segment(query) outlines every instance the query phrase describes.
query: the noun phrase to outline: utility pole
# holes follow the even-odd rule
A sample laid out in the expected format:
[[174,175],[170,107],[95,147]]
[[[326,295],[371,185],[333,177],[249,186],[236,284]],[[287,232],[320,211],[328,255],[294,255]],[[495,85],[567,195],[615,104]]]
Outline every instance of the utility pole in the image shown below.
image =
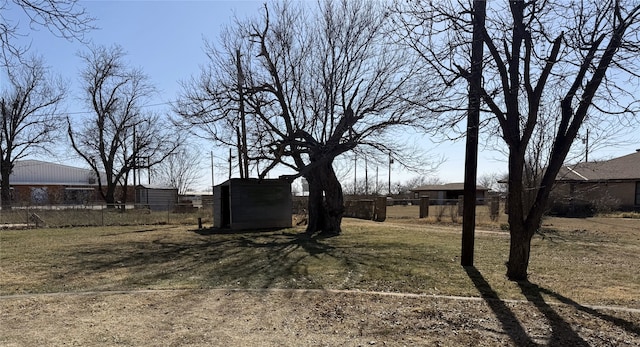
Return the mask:
[[237,141],[238,147],[237,145],[238,155],[238,166],[240,178],[244,178],[248,177],[248,173],[247,172],[245,177],[244,165],[243,156],[244,158],[243,151],[241,141],[241,135],[239,127],[236,127]]
[[[239,97],[239,105],[241,124],[241,140],[239,145],[241,148],[240,153],[241,173],[241,178],[249,178],[248,158],[247,139],[246,128],[246,124],[244,104],[244,95],[243,91],[244,77],[241,65],[241,56],[240,51],[238,48],[236,51],[237,77],[237,85]],[[243,172],[244,176],[242,174]]]
[[379,174],[378,167],[377,165],[376,168],[376,175],[375,190],[375,194],[378,195],[379,193],[379,179],[378,172]]
[[476,201],[476,190],[478,143],[480,107],[481,102],[480,93],[482,78],[483,47],[484,45],[483,34],[486,12],[486,0],[474,0],[473,5],[472,17],[473,29],[471,50],[471,71],[469,79],[469,90],[468,101],[469,105],[467,121],[464,192],[463,201],[463,221],[461,255],[461,266],[473,266]]
[[147,170],[148,180],[148,184],[151,185],[151,179],[150,162],[150,157],[148,156],[146,157],[147,161]]
[[[133,167],[133,181],[134,189],[135,191],[135,186],[137,185],[136,178],[137,161],[136,157],[137,153],[136,132],[136,126],[134,123],[133,130],[133,153],[132,157]],[[136,202],[134,198],[134,203],[138,203]]]
[[583,144],[585,144],[585,162],[588,162],[589,144],[589,130],[587,127],[586,132],[586,136],[583,140]]
[[215,185],[215,183],[213,177],[213,151],[209,151],[209,155],[211,156],[211,194],[213,194],[213,188]]
[[365,158],[365,195],[367,195],[369,194],[368,183],[368,161],[366,155]]
[[391,190],[391,166],[394,162],[393,158],[391,157],[391,153],[389,153],[388,168],[388,195],[390,196],[392,195]]
[[357,155],[354,154],[354,188],[353,192],[354,196],[357,194]]
[[228,159],[229,167],[229,180],[231,179],[232,175],[232,160],[233,158],[232,153],[232,149],[233,148],[229,147],[229,155]]

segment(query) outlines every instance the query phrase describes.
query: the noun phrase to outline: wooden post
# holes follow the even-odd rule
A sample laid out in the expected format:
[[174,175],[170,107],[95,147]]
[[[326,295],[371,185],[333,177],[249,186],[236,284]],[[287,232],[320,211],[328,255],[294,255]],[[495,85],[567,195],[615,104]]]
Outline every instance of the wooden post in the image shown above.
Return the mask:
[[463,216],[465,208],[464,197],[465,196],[461,195],[458,198],[458,204],[457,202],[458,212],[458,216]]
[[489,209],[490,207],[490,217],[492,221],[494,221],[498,220],[499,212],[499,196],[492,196],[490,200],[490,204]]
[[429,196],[424,196],[420,198],[420,207],[419,218],[427,218],[429,215]]
[[387,206],[386,202],[387,198],[383,196],[375,198],[375,221],[382,222],[386,220],[386,214]]
[[471,47],[471,57],[470,75],[467,80],[469,84],[466,141],[464,195],[464,207],[461,252],[461,266],[473,266],[476,204],[476,189],[479,124],[481,99],[484,39],[483,32],[485,27],[486,5],[486,0],[474,0],[471,15],[473,29]]

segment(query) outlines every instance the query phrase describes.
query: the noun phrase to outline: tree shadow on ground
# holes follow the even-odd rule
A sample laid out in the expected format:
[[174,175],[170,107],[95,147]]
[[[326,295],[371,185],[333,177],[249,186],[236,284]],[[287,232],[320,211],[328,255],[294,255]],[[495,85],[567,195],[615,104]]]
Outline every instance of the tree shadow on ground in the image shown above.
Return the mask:
[[527,300],[535,304],[538,309],[545,314],[550,321],[556,321],[560,318],[550,305],[544,301],[542,294],[545,294],[555,299],[564,304],[572,307],[580,311],[605,321],[607,321],[621,328],[630,333],[640,337],[640,327],[631,322],[625,320],[602,312],[600,310],[582,305],[560,294],[530,282],[525,281],[518,283]]
[[50,282],[53,286],[65,288],[69,281],[78,281],[78,286],[88,286],[87,290],[132,288],[162,286],[166,283],[177,283],[177,287],[224,288],[269,288],[275,286],[289,288],[322,288],[322,283],[314,282],[312,276],[306,276],[309,257],[334,256],[335,248],[323,242],[321,238],[285,231],[233,231],[222,229],[204,229],[193,231],[201,237],[175,239],[165,233],[148,240],[119,240],[88,246],[80,250],[66,250],[66,256],[61,256],[55,270],[41,280]]
[[500,322],[504,330],[512,341],[519,346],[531,346],[536,345],[532,339],[528,336],[527,332],[511,309],[507,306],[505,302],[501,300],[497,294],[479,271],[474,266],[466,266],[464,268],[474,285],[478,290],[480,294],[494,314]]
[[589,344],[583,339],[578,334],[566,320],[564,320],[560,314],[543,299],[541,288],[526,281],[516,282],[529,302],[535,305],[539,312],[541,312],[545,317],[551,329],[551,335],[549,338],[549,346],[589,346]]
[[191,231],[197,234],[202,236],[221,235],[241,235],[260,234],[264,234],[268,232],[275,232],[283,229],[276,228],[262,229],[241,229],[241,230],[226,228],[211,227],[211,228],[192,229]]
[[[572,300],[550,290],[526,281],[518,282],[521,291],[528,301],[534,305],[540,313],[544,315],[551,331],[551,335],[547,338],[549,346],[590,346],[562,316],[557,309],[545,301],[543,294],[547,295],[577,310],[599,319],[607,321],[635,335],[640,336],[640,328],[631,322],[622,319],[579,304]],[[514,313],[498,295],[482,275],[475,267],[465,267],[465,270],[487,304],[501,323],[505,331],[516,345],[538,345],[528,334],[525,328]]]

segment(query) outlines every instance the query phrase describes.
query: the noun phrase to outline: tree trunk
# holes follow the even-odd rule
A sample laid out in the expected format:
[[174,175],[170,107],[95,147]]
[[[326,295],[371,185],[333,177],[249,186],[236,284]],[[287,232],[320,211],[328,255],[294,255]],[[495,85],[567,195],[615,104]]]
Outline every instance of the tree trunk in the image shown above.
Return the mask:
[[10,184],[9,180],[10,170],[5,169],[4,164],[1,171],[1,183],[0,194],[1,206],[2,210],[10,210],[12,206],[11,203]]
[[115,185],[108,184],[106,194],[104,195],[105,201],[107,205],[107,208],[115,208]]
[[324,235],[333,236],[337,235],[341,233],[341,222],[344,211],[344,204],[342,187],[336,176],[332,166],[332,161],[328,161],[319,165],[311,172],[305,176],[309,184],[308,216],[308,223],[306,231],[309,234],[320,233]]
[[11,171],[13,171],[13,163],[9,160],[11,153],[2,153],[7,156],[5,161],[5,158],[0,158],[2,161],[0,164],[0,182],[2,182],[0,185],[0,200],[2,200],[2,210],[11,210],[11,182],[9,182],[9,176],[11,176]]
[[510,225],[510,247],[509,258],[507,264],[507,276],[509,280],[516,281],[526,281],[528,276],[528,268],[530,255],[531,241],[533,234],[529,232],[523,223],[516,223],[516,225]]
[[524,155],[518,146],[511,146],[509,154],[508,205],[508,218],[510,233],[510,244],[509,259],[507,263],[507,275],[508,279],[515,281],[527,280],[527,273],[530,251],[530,247],[531,237],[528,237],[525,221],[526,216],[525,211],[527,208],[523,202],[524,192],[525,190],[523,172],[525,162]]
[[317,175],[310,174],[305,176],[309,185],[308,208],[308,222],[306,232],[309,234],[313,234],[324,229],[324,215],[325,215],[323,203],[323,193]]
[[332,235],[339,235],[341,232],[341,223],[344,212],[344,206],[343,193],[341,185],[337,178],[331,164],[330,163],[323,167],[320,174],[323,179],[323,186],[325,194],[325,227],[323,231],[325,234]]

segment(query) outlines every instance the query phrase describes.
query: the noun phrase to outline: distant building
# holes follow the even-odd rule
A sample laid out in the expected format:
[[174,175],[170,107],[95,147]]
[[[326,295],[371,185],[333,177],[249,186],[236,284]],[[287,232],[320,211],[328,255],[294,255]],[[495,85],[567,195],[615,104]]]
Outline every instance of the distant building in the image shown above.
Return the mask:
[[176,188],[164,186],[138,185],[135,190],[136,194],[135,203],[136,205],[146,207],[153,211],[175,211],[178,201],[178,191]]
[[9,179],[12,192],[12,199],[15,203],[36,205],[53,204],[85,204],[100,200],[96,176],[92,170],[36,160],[22,160],[15,162],[14,168]]
[[[104,202],[99,190],[97,178],[92,169],[80,168],[67,165],[36,160],[18,160],[15,164],[9,180],[11,189],[12,203],[19,205],[73,205],[100,204]],[[134,196],[134,190],[132,185],[128,190],[127,197],[127,202],[133,202]],[[122,192],[122,187],[118,186],[116,190],[116,199],[120,199]],[[103,189],[106,189],[106,178],[102,172]]]
[[213,191],[186,191],[183,195],[179,195],[178,199],[180,204],[188,205],[189,204],[194,207],[198,208],[202,208],[206,207],[211,208],[213,204]]
[[[464,195],[464,183],[447,183],[449,184],[427,185],[418,187],[411,190],[414,199],[429,196],[430,204],[435,205],[454,204],[460,196]],[[489,189],[478,184],[476,187],[476,199],[479,204],[483,204]]]
[[634,153],[605,161],[583,162],[573,165],[564,166],[558,174],[553,192],[556,201],[573,204],[577,202],[590,203],[595,207],[602,206],[613,209],[628,210],[640,210],[640,149]]

